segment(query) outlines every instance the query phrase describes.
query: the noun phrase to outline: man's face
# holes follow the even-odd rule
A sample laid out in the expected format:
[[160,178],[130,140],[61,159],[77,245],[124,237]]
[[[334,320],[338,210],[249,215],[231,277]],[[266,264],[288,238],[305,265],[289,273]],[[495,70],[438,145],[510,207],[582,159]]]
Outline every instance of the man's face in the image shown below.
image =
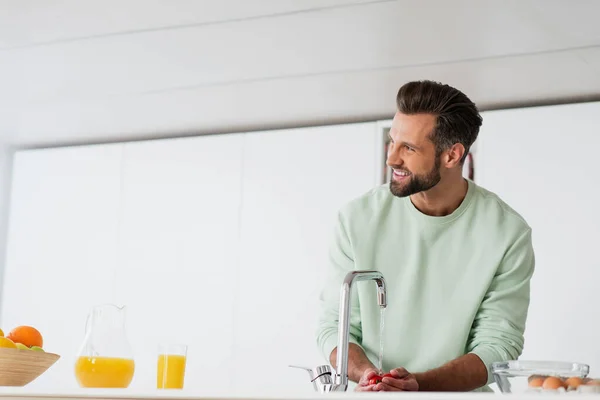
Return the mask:
[[400,198],[433,188],[441,180],[440,169],[441,156],[436,156],[435,146],[429,137],[436,125],[436,116],[431,114],[421,114],[407,115],[397,112],[394,117],[389,135],[391,140],[388,150],[387,165],[393,169],[390,187],[391,193]]

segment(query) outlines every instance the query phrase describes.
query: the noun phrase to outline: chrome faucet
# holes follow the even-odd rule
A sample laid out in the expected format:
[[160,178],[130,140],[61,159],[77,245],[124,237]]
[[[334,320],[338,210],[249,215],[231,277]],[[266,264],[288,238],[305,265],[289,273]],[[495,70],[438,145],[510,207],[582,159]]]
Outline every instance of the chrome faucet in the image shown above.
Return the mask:
[[337,372],[332,376],[332,372],[329,365],[320,365],[313,369],[299,367],[308,371],[312,382],[316,391],[322,392],[340,391],[345,392],[348,387],[348,357],[350,324],[351,294],[352,286],[355,282],[369,280],[374,280],[377,285],[377,300],[380,307],[384,309],[387,305],[386,283],[383,276],[379,271],[371,270],[359,270],[350,272],[346,275],[341,287],[340,295],[339,314],[338,339],[336,365]]
[[334,389],[331,391],[346,391],[348,386],[348,353],[349,343],[351,290],[354,282],[369,280],[374,280],[377,285],[377,300],[380,307],[384,309],[387,305],[387,297],[385,281],[382,274],[378,271],[353,271],[347,274],[342,285],[340,297],[339,314],[340,315],[338,333],[338,340],[336,366],[337,372],[334,377],[333,383]]

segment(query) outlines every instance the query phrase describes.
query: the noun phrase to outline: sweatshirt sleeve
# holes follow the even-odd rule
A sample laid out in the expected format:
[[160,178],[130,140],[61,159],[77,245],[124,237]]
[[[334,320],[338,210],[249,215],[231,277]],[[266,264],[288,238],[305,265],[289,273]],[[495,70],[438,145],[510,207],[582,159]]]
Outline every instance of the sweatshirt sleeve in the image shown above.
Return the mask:
[[491,372],[492,363],[500,361],[515,360],[521,355],[524,343],[524,334],[530,299],[530,281],[534,271],[535,259],[532,243],[531,230],[529,227],[512,245],[506,253],[498,270],[495,275],[475,317],[467,345],[467,352],[475,354],[483,361],[488,370],[488,384],[493,383],[493,376]]
[[[342,213],[339,213],[329,251],[329,258],[319,298],[319,308],[316,337],[318,347],[326,361],[329,362],[331,352],[337,347],[338,335],[339,307],[341,285],[347,273],[354,269],[354,258],[352,245]],[[349,341],[360,346],[362,333],[361,328],[358,296],[352,294],[351,299],[350,334]]]

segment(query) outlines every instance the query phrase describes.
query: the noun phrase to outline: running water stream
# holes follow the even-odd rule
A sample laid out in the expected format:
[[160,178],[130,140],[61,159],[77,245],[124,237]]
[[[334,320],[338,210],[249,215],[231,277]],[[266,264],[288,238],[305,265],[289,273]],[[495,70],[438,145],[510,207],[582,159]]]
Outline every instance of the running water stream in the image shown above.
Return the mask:
[[378,366],[379,374],[383,374],[383,358],[384,340],[383,342],[384,323],[385,307],[381,307],[380,310],[380,341],[379,358],[379,362]]

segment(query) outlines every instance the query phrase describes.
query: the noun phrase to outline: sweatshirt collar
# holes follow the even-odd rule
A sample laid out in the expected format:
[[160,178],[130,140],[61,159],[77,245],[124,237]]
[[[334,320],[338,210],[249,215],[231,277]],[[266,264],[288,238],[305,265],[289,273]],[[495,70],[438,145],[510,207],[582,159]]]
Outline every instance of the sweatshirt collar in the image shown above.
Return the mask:
[[409,209],[409,213],[414,217],[427,224],[443,224],[448,223],[458,218],[469,206],[472,200],[475,189],[475,184],[470,180],[466,178],[468,185],[467,192],[465,197],[457,209],[454,210],[451,214],[443,216],[430,216],[423,213],[416,208],[412,202],[409,195],[403,199],[405,206]]

